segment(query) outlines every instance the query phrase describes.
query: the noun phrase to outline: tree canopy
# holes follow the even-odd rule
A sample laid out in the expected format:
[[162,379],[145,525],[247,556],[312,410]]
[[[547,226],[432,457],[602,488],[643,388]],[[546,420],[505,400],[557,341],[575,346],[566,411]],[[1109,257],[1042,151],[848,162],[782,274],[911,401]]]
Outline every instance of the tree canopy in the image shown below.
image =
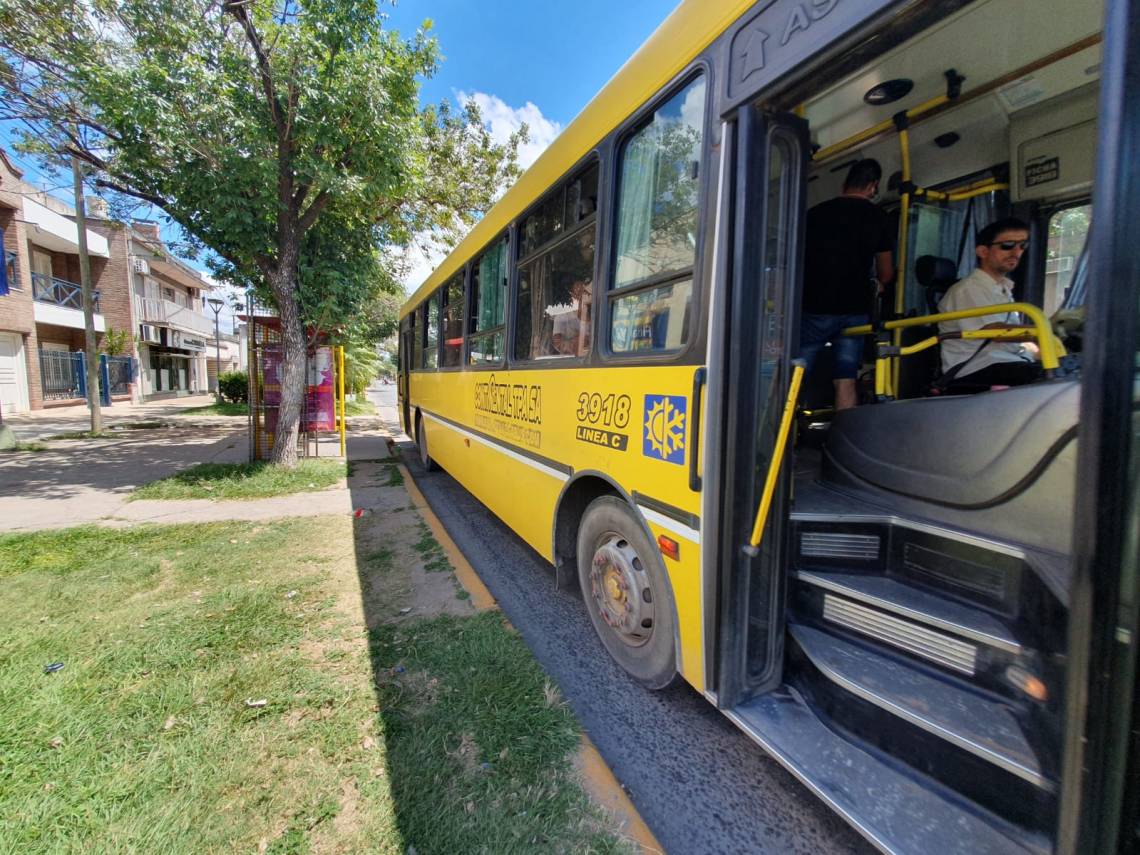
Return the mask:
[[181,226],[191,244],[213,251],[217,275],[255,288],[277,308],[282,320],[286,357],[274,460],[293,463],[302,395],[305,328],[337,329],[362,315],[379,294],[398,290],[380,247],[404,245],[425,231],[455,237],[481,214],[516,173],[517,137],[504,146],[493,143],[473,104],[454,112],[444,104],[420,108],[417,78],[434,72],[439,54],[427,26],[408,40],[388,29],[372,0],[0,0],[0,118],[22,122],[25,148],[47,154],[73,153],[87,164],[97,185],[158,207]]

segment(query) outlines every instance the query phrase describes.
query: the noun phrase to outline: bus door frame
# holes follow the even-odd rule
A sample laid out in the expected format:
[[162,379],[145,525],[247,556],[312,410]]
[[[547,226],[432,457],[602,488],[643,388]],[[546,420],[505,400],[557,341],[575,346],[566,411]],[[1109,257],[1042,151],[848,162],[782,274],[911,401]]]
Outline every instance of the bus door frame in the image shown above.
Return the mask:
[[410,362],[414,351],[413,332],[415,328],[414,322],[415,312],[406,317],[407,325],[401,324],[400,335],[400,342],[398,347],[399,363],[397,392],[403,419],[404,432],[411,436],[414,429],[411,421],[410,410]]
[[[758,105],[741,106],[736,123],[735,162],[732,166],[733,215],[727,351],[724,398],[724,426],[718,542],[721,559],[716,683],[718,707],[728,709],[781,684],[784,653],[784,620],[787,579],[787,509],[790,497],[791,455],[783,457],[782,472],[759,552],[747,549],[790,378],[791,360],[798,350],[799,298],[810,142],[806,121],[791,114],[766,114]],[[777,211],[769,203],[769,173],[772,150],[779,146],[784,168]],[[750,667],[757,653],[749,650],[750,628],[758,611],[763,610],[764,648],[759,671]],[[767,267],[772,237],[783,242],[785,266],[775,291],[770,289],[772,271]],[[773,326],[772,305],[783,311]],[[777,215],[778,235],[768,235]]]
[[1140,556],[1135,520],[1140,514],[1140,492],[1133,478],[1140,456],[1140,413],[1136,413],[1137,354],[1140,348],[1140,179],[1136,153],[1140,144],[1140,100],[1134,96],[1140,84],[1140,0],[1107,0],[1098,117],[1097,171],[1093,196],[1093,227],[1090,232],[1090,283],[1082,356],[1081,401],[1077,491],[1074,506],[1074,559],[1070,601],[1068,664],[1059,825],[1056,850],[1059,854],[1137,852],[1140,848],[1140,684],[1136,677],[1140,646]]

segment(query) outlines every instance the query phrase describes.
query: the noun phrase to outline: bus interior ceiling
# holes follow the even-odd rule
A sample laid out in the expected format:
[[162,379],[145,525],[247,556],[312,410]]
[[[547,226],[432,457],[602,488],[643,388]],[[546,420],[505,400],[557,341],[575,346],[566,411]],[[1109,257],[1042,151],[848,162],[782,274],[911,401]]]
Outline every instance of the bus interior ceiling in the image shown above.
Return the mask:
[[[1069,199],[1087,198],[1091,193],[1095,152],[1095,125],[1101,49],[1098,32],[1103,13],[1101,0],[1040,0],[979,0],[799,103],[779,105],[805,116],[818,154],[809,174],[808,205],[813,205],[839,194],[848,167],[859,158],[876,158],[883,170],[879,204],[892,213],[899,209],[902,160],[898,134],[891,130],[832,154],[826,150],[906,110],[922,105],[947,92],[947,72],[962,75],[961,94],[951,102],[910,120],[909,147],[911,181],[920,188],[946,190],[991,177],[1010,186],[982,203],[975,212],[995,216],[1012,211],[1027,215]],[[925,295],[914,274],[915,260],[926,253],[952,258],[963,276],[974,266],[972,245],[958,253],[969,201],[941,202],[918,197],[911,200],[911,222],[902,310],[926,311]],[[898,79],[914,84],[898,101],[870,104],[863,97],[875,86]],[[1026,167],[1057,156],[1060,162],[1058,178],[1026,185]],[[1024,284],[1018,296],[1042,304],[1043,281]],[[1051,295],[1043,301],[1052,309],[1058,300]],[[974,231],[986,223],[970,220],[969,228]]]

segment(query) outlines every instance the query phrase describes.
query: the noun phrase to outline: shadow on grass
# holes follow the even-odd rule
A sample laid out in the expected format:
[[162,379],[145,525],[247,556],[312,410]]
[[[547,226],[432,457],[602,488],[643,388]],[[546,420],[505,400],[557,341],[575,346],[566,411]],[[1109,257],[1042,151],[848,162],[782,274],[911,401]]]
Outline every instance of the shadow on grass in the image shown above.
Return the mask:
[[359,461],[348,483],[359,516],[354,521],[354,547],[379,713],[377,728],[386,745],[388,778],[402,842],[408,852],[625,852],[629,847],[610,832],[579,786],[570,764],[579,744],[578,727],[571,711],[516,632],[497,609],[476,614],[452,574],[440,548],[424,548],[425,527],[410,502],[393,460]]

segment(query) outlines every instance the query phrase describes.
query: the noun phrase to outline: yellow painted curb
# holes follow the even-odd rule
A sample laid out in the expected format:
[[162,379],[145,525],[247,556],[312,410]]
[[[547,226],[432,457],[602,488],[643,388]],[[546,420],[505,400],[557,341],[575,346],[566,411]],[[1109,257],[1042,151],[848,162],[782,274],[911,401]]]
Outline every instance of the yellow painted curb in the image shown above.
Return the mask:
[[649,855],[664,855],[664,849],[649,829],[590,739],[583,733],[576,764],[582,775],[583,785],[593,800],[619,821],[622,835],[637,846],[640,852]]
[[446,531],[441,522],[431,509],[422,493],[415,484],[409,472],[402,462],[397,462],[405,487],[417,510],[426,521],[434,537],[442,548],[455,571],[456,576],[462,586],[470,595],[473,606],[479,611],[497,608],[497,602],[482,582],[473,568]]

